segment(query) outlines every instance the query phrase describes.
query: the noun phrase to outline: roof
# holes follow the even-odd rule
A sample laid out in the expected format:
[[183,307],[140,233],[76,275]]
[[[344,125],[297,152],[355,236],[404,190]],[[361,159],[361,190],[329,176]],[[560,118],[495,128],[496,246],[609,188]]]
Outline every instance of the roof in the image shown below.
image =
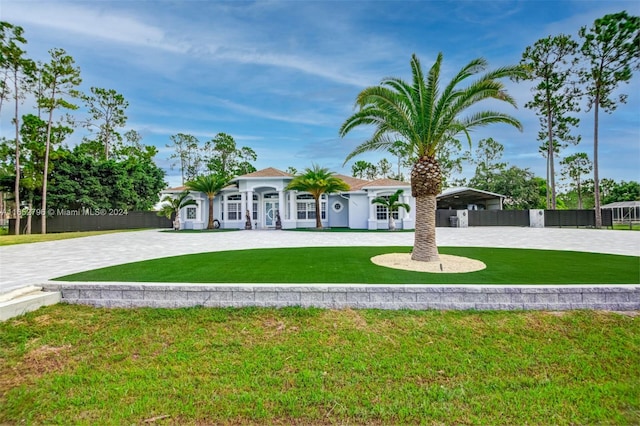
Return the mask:
[[363,188],[372,187],[370,188],[379,187],[410,187],[410,183],[392,179],[384,178],[368,182]]
[[350,189],[348,190],[352,191],[355,191],[360,189],[369,183],[369,181],[357,178],[350,176],[339,174],[334,174],[333,176],[338,178],[344,181],[348,185]]
[[[385,178],[371,181],[358,178],[341,174],[334,174],[332,175],[344,181],[349,187],[349,191],[356,191],[368,188],[395,187],[409,187],[411,183]],[[231,180],[231,184],[222,190],[236,189],[238,187],[234,183],[241,179],[262,178],[291,178],[295,177],[291,174],[272,167],[268,167],[257,171],[236,177]],[[161,192],[181,192],[188,189],[185,185],[173,188],[167,188]]]
[[476,199],[484,199],[503,198],[507,197],[504,195],[472,188],[464,187],[452,187],[444,190],[435,198],[439,199],[453,197],[472,197]]
[[263,178],[286,177],[292,177],[294,176],[288,173],[272,167],[267,167],[269,168],[262,169],[254,172],[239,176],[232,180],[237,180],[243,178]]
[[606,209],[621,208],[629,208],[640,207],[640,201],[635,200],[637,201],[626,201],[610,203],[605,205],[603,205],[600,207]]
[[179,187],[167,188],[161,191],[162,192],[182,192],[188,189],[186,186],[177,186]]

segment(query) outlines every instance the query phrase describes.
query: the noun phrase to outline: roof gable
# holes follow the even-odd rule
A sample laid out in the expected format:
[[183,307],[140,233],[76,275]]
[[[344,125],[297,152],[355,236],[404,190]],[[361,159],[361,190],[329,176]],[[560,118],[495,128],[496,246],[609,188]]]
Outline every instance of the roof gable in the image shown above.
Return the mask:
[[267,167],[269,168],[262,169],[254,172],[239,176],[233,179],[233,180],[249,178],[265,178],[274,177],[292,177],[294,176],[288,173],[272,167]]

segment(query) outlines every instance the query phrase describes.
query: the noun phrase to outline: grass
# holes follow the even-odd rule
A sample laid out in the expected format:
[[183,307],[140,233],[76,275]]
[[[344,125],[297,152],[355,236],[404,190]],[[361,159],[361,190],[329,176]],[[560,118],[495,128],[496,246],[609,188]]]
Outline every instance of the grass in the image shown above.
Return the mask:
[[0,323],[0,423],[5,424],[217,424],[566,424],[640,424],[640,318],[611,313],[582,311],[561,313],[531,312],[469,312],[287,309],[102,309],[58,304]]
[[141,229],[128,229],[124,230],[113,230],[93,231],[75,232],[55,233],[41,234],[19,235],[11,235],[5,234],[0,236],[0,246],[5,246],[19,244],[33,243],[77,238],[100,235],[121,232],[127,232],[138,231]]
[[626,224],[619,223],[613,225],[613,229],[616,230],[629,230],[640,231],[640,223]]
[[204,283],[357,283],[390,284],[640,284],[640,257],[577,252],[521,249],[454,247],[440,247],[440,253],[463,256],[483,261],[487,266],[486,270],[460,274],[439,274],[405,271],[377,266],[370,261],[371,257],[379,254],[395,252],[409,252],[411,247],[314,247],[308,248],[260,249],[204,253],[156,259],[108,267],[56,278],[65,281],[173,282]]

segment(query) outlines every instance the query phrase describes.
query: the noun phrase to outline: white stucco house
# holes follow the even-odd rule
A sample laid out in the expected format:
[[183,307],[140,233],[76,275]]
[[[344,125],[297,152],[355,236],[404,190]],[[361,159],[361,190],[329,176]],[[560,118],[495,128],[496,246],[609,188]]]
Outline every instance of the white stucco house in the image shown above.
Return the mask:
[[[315,204],[311,195],[303,192],[291,191],[285,189],[294,176],[290,174],[274,168],[268,168],[234,178],[228,185],[214,197],[214,217],[219,223],[221,228],[234,229],[245,229],[248,213],[251,219],[252,229],[276,229],[278,214],[282,229],[309,228],[315,227]],[[388,228],[388,212],[386,207],[372,204],[373,199],[380,196],[390,196],[399,189],[405,190],[400,201],[411,205],[410,213],[401,208],[393,214],[397,229],[414,229],[415,200],[411,195],[410,183],[387,179],[380,179],[371,181],[335,174],[350,186],[348,191],[333,194],[323,194],[321,200],[321,220],[324,227],[376,230]],[[203,229],[207,227],[208,213],[208,200],[205,194],[191,191],[190,197],[196,200],[199,205],[185,207],[180,212],[180,229]],[[162,190],[162,196],[175,195],[185,190],[185,186]]]

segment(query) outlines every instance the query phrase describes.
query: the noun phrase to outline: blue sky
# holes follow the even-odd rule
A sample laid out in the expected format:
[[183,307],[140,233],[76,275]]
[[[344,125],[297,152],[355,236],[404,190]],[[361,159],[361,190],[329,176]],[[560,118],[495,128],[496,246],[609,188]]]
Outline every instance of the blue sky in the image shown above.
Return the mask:
[[[194,135],[203,143],[222,131],[233,136],[239,146],[249,146],[258,153],[257,168],[274,167],[285,170],[289,165],[301,170],[315,163],[349,175],[352,162],[359,159],[375,162],[390,154],[374,153],[363,155],[342,166],[345,156],[372,133],[370,129],[360,128],[343,139],[338,136],[339,125],[352,113],[355,97],[364,87],[377,84],[386,76],[410,78],[409,59],[416,52],[426,71],[440,52],[444,55],[443,72],[449,77],[469,60],[482,55],[492,68],[518,63],[524,49],[542,37],[564,33],[575,36],[582,25],[591,26],[596,18],[623,10],[640,16],[640,3],[617,1],[289,1],[225,2],[203,1],[28,1],[0,0],[0,19],[22,26],[28,39],[27,52],[32,58],[47,61],[49,48],[64,48],[81,68],[84,92],[93,86],[117,90],[129,101],[127,129],[134,129],[142,134],[144,143],[158,146],[157,163],[166,169],[169,186],[180,184],[179,169],[170,170],[169,136],[180,132]],[[636,74],[631,83],[620,87],[630,98],[611,115],[600,115],[600,176],[620,180],[640,180],[640,75]],[[491,136],[505,146],[504,161],[533,171],[537,176],[545,176],[545,161],[538,152],[538,121],[534,113],[523,106],[532,97],[527,84],[506,83],[520,108],[499,107],[520,119],[525,127],[522,133],[505,125],[494,125],[472,133],[473,141]],[[579,146],[563,150],[564,155],[581,150],[593,155],[593,114],[582,112],[578,132],[583,139]],[[466,164],[463,176],[472,176],[473,168]],[[72,138],[72,143],[83,137],[81,129]],[[26,101],[22,111],[27,113],[32,103]],[[7,117],[3,117],[3,129],[8,129]]]

